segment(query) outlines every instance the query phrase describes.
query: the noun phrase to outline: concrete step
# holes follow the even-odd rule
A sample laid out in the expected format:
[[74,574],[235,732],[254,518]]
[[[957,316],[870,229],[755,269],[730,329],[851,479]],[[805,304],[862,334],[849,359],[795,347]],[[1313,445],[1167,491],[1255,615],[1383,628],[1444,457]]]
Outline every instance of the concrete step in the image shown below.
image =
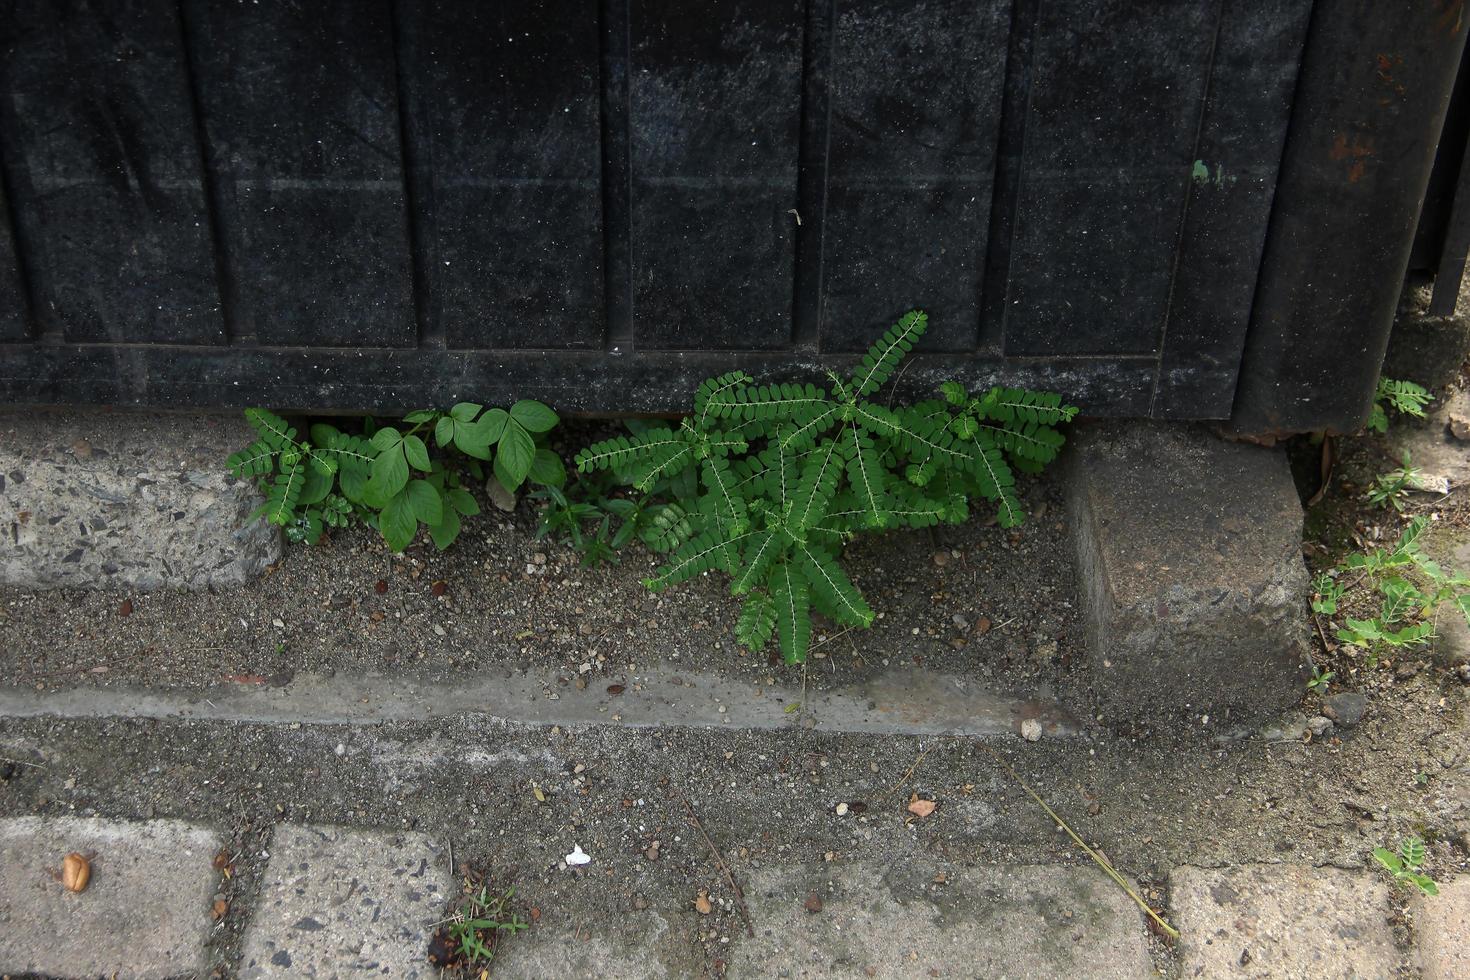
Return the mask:
[[724,675],[659,666],[637,672],[587,678],[570,672],[494,670],[449,677],[403,671],[372,674],[297,674],[280,683],[261,677],[204,688],[159,689],[135,686],[80,686],[38,691],[22,687],[0,687],[0,718],[144,718],[275,724],[374,725],[386,722],[426,721],[470,713],[517,724],[578,726],[601,725],[634,729],[680,727],[768,730],[801,729],[829,732],[917,735],[1023,735],[1033,738],[1077,735],[1084,726],[1061,706],[1041,700],[1007,697],[991,692],[972,678],[918,669],[894,669],[853,684],[814,683],[808,691],[789,683],[749,683]]

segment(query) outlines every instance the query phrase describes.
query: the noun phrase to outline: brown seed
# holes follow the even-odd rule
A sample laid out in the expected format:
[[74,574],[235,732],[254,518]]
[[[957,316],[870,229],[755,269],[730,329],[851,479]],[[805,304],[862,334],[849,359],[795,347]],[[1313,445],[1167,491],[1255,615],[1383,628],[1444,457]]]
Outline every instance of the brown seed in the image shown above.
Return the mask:
[[130,598],[125,598],[120,604],[117,609],[117,615],[121,617],[126,617],[131,615],[133,611],[133,604]]
[[228,911],[229,907],[228,902],[222,899],[213,901],[212,912],[213,918],[217,921],[222,919]]
[[981,616],[976,622],[972,631],[980,636],[986,633],[991,629],[992,624],[990,618]]
[[385,594],[388,590],[388,585],[385,580],[379,579],[374,586],[375,591],[379,594]]
[[607,687],[607,693],[614,696],[622,694],[625,690],[625,686],[621,684],[614,684]]
[[805,909],[810,913],[818,913],[822,911],[823,907],[823,903],[820,897],[817,893],[813,892],[808,895],[804,904]]
[[432,594],[436,597],[443,597],[447,592],[447,582],[443,580],[437,580],[432,584],[431,589]]
[[74,893],[79,893],[87,888],[90,880],[90,862],[88,858],[77,852],[72,852],[65,856],[63,862],[61,882],[66,889]]
[[700,915],[707,915],[711,914],[713,907],[706,891],[702,889],[698,892],[693,904]]

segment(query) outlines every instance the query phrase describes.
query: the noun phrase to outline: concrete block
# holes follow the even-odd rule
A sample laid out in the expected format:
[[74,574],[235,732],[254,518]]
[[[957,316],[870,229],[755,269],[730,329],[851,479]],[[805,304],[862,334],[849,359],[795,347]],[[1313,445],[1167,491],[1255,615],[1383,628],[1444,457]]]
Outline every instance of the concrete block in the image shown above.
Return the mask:
[[1401,307],[1392,329],[1382,370],[1382,376],[1398,380],[1408,380],[1432,389],[1442,388],[1456,377],[1470,352],[1470,319],[1459,315],[1443,317]]
[[280,557],[280,533],[259,519],[247,525],[246,518],[262,499],[253,487],[228,475],[224,465],[229,454],[248,444],[253,435],[239,415],[181,415],[95,411],[5,411],[0,418],[0,585],[35,588],[119,586],[144,590],[167,587],[204,588],[242,584]]
[[1322,980],[1400,976],[1403,963],[1392,933],[1389,885],[1376,874],[1299,865],[1247,865],[1221,869],[1182,867],[1170,873],[1172,922],[1182,935],[1179,947],[1181,977],[1280,978],[1312,978]]
[[411,980],[438,976],[438,970],[426,961],[434,924],[443,919],[454,890],[446,856],[425,835],[408,832],[372,831],[326,826],[280,824],[275,829],[252,920],[244,940],[240,974],[244,979],[382,976]]
[[679,894],[679,908],[669,910],[669,917],[655,909],[628,912],[615,918],[616,929],[599,929],[596,924],[548,910],[534,928],[506,937],[496,953],[491,972],[495,977],[556,978],[597,978],[601,980],[668,980],[705,975],[703,959],[697,946],[689,940],[688,929],[679,929],[669,921],[689,914],[686,896]]
[[1123,422],[1080,428],[1070,454],[1067,493],[1090,656],[1090,676],[1105,722],[1210,716],[1215,724],[1261,719],[1278,713],[1300,701],[1309,641],[1306,611],[1308,576],[1301,555],[1302,510],[1282,451],[1226,442],[1197,427]]
[[752,876],[744,889],[757,935],[732,948],[727,977],[739,979],[774,976],[779,966],[790,977],[894,978],[925,977],[1087,977],[1091,980],[1133,980],[1154,975],[1141,912],[1119,888],[1095,868],[1013,865],[971,869],[921,863],[878,865],[861,862],[808,868],[766,869]]
[[[211,862],[222,841],[211,829],[176,821],[123,822],[97,819],[24,817],[0,821],[0,975],[36,973],[59,977],[161,978],[203,974],[206,967],[205,945],[211,926],[211,897],[219,880]],[[67,853],[91,854],[93,871],[88,887],[80,893],[67,892],[52,876]]]
[[1413,904],[1413,919],[1418,951],[1418,964],[1425,980],[1463,980],[1470,975],[1470,876],[1439,883],[1439,894],[1435,896],[1416,895]]

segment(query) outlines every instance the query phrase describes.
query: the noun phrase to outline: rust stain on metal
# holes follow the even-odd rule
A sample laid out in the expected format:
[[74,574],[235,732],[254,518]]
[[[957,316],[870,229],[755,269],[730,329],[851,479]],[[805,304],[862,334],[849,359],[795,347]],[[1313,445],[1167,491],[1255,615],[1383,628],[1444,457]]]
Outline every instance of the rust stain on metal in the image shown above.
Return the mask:
[[1367,159],[1374,155],[1375,148],[1372,140],[1355,135],[1350,142],[1346,134],[1338,133],[1329,152],[1329,157],[1335,161],[1351,161],[1347,173],[1349,183],[1357,183],[1365,173]]
[[1453,36],[1458,34],[1463,22],[1464,0],[1450,0],[1444,4],[1443,8],[1435,21],[1435,28],[1443,33]]

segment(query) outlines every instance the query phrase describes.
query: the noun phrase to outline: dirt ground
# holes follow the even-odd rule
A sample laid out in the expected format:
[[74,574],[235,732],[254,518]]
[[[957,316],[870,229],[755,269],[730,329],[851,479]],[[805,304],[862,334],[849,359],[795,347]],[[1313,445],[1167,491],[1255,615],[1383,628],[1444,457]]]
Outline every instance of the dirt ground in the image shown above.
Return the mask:
[[[668,902],[691,956],[676,971],[710,972],[741,932],[739,914],[681,813],[687,795],[740,874],[766,865],[874,860],[921,875],[932,864],[1072,863],[1084,858],[974,741],[787,731],[543,729],[466,716],[431,724],[291,727],[124,720],[0,722],[0,756],[19,761],[0,782],[0,812],[212,819],[232,834],[240,872],[225,888],[232,910],[216,934],[216,961],[227,974],[251,905],[269,828],[281,819],[421,829],[452,842],[458,859],[487,867],[545,922],[616,924],[627,909]],[[394,559],[367,532],[351,531],[318,548],[291,548],[274,574],[233,594],[0,593],[0,678],[31,689],[128,683],[195,688],[283,678],[296,671],[428,670],[445,678],[499,668],[619,671],[656,660],[753,679],[799,670],[736,651],[731,631],[737,608],[718,577],[654,597],[638,583],[655,561],[636,547],[617,565],[585,570],[565,548],[533,539],[534,517],[524,502],[513,516],[487,511],[448,554],[417,549]],[[1275,860],[1363,868],[1373,847],[1416,832],[1430,842],[1429,871],[1440,878],[1470,870],[1470,789],[1465,684],[1423,653],[1370,669],[1341,650],[1322,656],[1339,674],[1333,690],[1363,690],[1370,698],[1365,721],[1325,739],[1272,743],[1191,729],[1124,734],[1097,727],[1078,739],[990,740],[1040,794],[1158,900],[1169,867]],[[1019,536],[979,523],[863,542],[849,554],[855,580],[883,616],[871,632],[828,636],[806,671],[809,685],[834,684],[910,662],[983,680],[996,690],[1087,705],[1079,665],[1084,654],[1058,484],[1042,478],[1027,494],[1037,516]],[[1360,498],[1364,475],[1382,470],[1381,445],[1347,440],[1331,489],[1309,518],[1308,562],[1320,568],[1360,539],[1391,536],[1404,516],[1367,509]],[[1445,530],[1470,528],[1470,499],[1416,498],[1412,511],[1437,514]],[[933,815],[915,821],[904,808],[912,792],[938,801]],[[585,870],[567,870],[559,861],[575,843],[597,859]],[[700,887],[717,898],[713,915],[699,918],[687,905]],[[1310,494],[1313,449],[1294,449]],[[1304,691],[1303,712],[1316,713],[1316,697]]]
[[[391,556],[375,533],[356,526],[315,547],[290,546],[273,573],[246,588],[212,594],[61,591],[40,593],[0,592],[0,613],[5,619],[0,669],[6,682],[48,687],[126,683],[196,687],[256,676],[283,678],[299,671],[416,669],[445,676],[493,667],[577,670],[584,661],[605,672],[658,661],[739,676],[789,676],[792,669],[737,648],[732,631],[739,607],[724,576],[709,576],[657,596],[640,584],[659,560],[639,544],[625,550],[618,564],[585,569],[569,547],[535,539],[536,510],[524,499],[512,515],[486,507],[449,551],[437,552],[424,536],[402,556]],[[1041,480],[1027,494],[1034,520],[1016,533],[977,520],[961,527],[895,533],[860,541],[848,550],[848,568],[881,618],[866,632],[818,631],[808,672],[859,678],[899,661],[983,677],[996,688],[1054,688],[1082,650],[1059,489],[1054,480]]]

